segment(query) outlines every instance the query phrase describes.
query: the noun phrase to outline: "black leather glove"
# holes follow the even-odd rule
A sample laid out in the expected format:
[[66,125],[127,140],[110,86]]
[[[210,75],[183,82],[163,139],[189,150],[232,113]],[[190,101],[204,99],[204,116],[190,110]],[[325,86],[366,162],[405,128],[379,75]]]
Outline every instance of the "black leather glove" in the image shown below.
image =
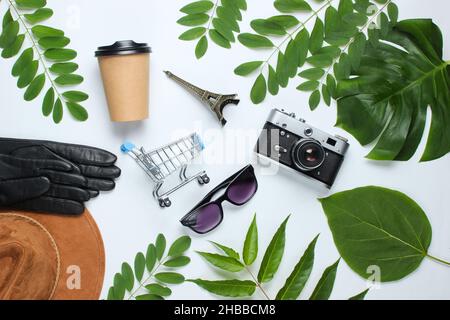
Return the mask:
[[77,177],[69,172],[72,169],[70,164],[64,161],[56,160],[45,160],[25,159],[12,156],[0,155],[0,208],[5,209],[18,209],[52,213],[71,214],[71,215],[80,214],[84,211],[84,202],[90,199],[89,191],[73,186],[58,184],[62,182],[73,181],[77,181]]
[[0,154],[5,154],[22,157],[28,159],[66,160],[72,165],[71,173],[84,177],[84,179],[78,180],[75,185],[88,189],[93,197],[97,196],[99,191],[108,191],[114,189],[115,185],[114,180],[119,177],[121,172],[119,168],[113,165],[117,159],[115,155],[107,151],[97,148],[79,145],[37,140],[28,140],[4,138],[0,138]]
[[[0,172],[1,166],[13,168],[12,172],[21,177],[30,177],[34,178],[41,177],[36,187],[40,186],[42,189],[34,190],[28,185],[29,200],[8,200],[5,202],[14,202],[8,208],[73,215],[80,214],[84,211],[84,202],[98,195],[100,191],[108,191],[114,189],[115,185],[114,179],[119,178],[121,170],[113,164],[118,160],[114,154],[101,149],[85,146],[47,141],[0,138],[0,157],[2,154],[3,164],[0,162]],[[0,197],[12,199],[28,198],[18,194],[18,190],[12,193],[3,193],[0,188]],[[49,182],[47,190],[37,197],[32,197],[32,191],[38,193],[44,190],[45,179]],[[8,176],[3,179],[0,174],[0,178],[5,184],[8,180]],[[15,175],[9,176],[14,181]],[[61,166],[50,165],[56,163]],[[26,183],[26,180],[19,183]]]

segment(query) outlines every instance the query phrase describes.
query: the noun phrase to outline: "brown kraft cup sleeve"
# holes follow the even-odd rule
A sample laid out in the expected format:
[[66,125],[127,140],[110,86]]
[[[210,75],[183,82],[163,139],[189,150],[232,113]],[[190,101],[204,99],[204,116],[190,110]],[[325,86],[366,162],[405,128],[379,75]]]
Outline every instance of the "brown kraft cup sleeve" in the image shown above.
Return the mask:
[[109,109],[111,120],[115,122],[137,121],[147,119],[149,115],[149,83],[150,57],[150,53],[137,53],[139,54],[125,55],[107,56],[99,57],[99,64]]

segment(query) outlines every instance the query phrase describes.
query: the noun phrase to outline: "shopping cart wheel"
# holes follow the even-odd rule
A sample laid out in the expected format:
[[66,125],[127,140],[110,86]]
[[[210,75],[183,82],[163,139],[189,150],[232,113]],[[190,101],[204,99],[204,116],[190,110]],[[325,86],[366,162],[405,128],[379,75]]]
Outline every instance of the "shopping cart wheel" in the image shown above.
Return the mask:
[[163,200],[164,206],[166,207],[170,207],[172,205],[171,201],[167,198]]
[[165,205],[165,204],[164,200],[160,199],[159,201],[158,199],[158,202],[161,208],[167,207]]
[[206,175],[205,174],[202,178],[202,181],[204,184],[208,184],[210,182],[210,178]]

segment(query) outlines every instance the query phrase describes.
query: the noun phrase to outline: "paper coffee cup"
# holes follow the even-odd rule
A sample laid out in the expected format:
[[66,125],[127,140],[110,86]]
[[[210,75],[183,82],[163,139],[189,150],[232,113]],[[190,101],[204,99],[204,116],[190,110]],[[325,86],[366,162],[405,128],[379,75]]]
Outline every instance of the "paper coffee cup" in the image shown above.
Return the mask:
[[119,41],[110,46],[99,47],[95,54],[98,59],[108,105],[111,121],[118,122],[137,121],[147,119],[149,115],[149,86],[150,58],[151,48],[145,43],[139,43],[129,40],[127,41]]

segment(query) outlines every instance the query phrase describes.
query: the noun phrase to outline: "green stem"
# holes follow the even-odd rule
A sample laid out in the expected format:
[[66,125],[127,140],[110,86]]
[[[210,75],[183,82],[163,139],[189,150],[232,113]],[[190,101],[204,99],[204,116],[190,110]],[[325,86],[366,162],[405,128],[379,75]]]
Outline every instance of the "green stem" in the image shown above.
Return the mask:
[[257,279],[253,274],[249,268],[247,267],[245,267],[246,271],[250,274],[258,288],[259,288],[267,300],[271,300],[269,296]]
[[13,3],[12,0],[8,0],[9,4],[9,7],[13,9],[19,20],[25,30],[26,33],[32,44],[32,47],[38,56],[40,63],[44,70],[44,72],[49,80],[53,89],[58,97],[61,101],[65,101],[57,88],[57,87],[55,83],[45,62],[44,57],[42,53],[39,49],[38,45],[35,40],[30,29],[25,21],[23,17]]
[[349,41],[343,48],[341,51],[341,53],[338,57],[334,59],[330,67],[329,67],[324,75],[321,80],[321,85],[323,85],[327,77],[330,73],[335,64],[336,64],[342,55],[344,53],[348,50],[350,46],[355,40],[357,35],[367,29],[371,24],[384,10],[392,1],[393,0],[388,0],[383,6],[379,8],[377,12],[368,21],[364,26],[359,29],[358,30],[358,31]]
[[450,266],[450,262],[445,261],[441,259],[435,257],[427,254],[426,256],[431,259],[437,262],[445,265]]
[[309,17],[303,22],[300,22],[299,26],[291,33],[288,33],[288,35],[275,49],[268,58],[269,59],[266,59],[261,67],[260,73],[262,73],[264,69],[264,67],[268,65],[273,56],[277,53],[281,51],[281,48],[288,40],[293,39],[296,34],[306,28],[306,24],[319,15],[320,12],[326,8],[328,8],[334,0],[328,0],[326,3],[316,10],[313,10],[313,14]]
[[209,32],[212,22],[212,21],[216,13],[219,1],[220,0],[216,0],[215,4],[214,5],[214,9],[213,7],[212,13],[209,20],[208,24],[207,29]]
[[130,299],[135,298],[135,296],[139,290],[143,288],[147,283],[154,275],[161,266],[166,262],[167,258],[167,257],[163,259],[162,259],[154,269],[144,281],[140,282],[138,287],[131,293],[127,300],[132,300]]

